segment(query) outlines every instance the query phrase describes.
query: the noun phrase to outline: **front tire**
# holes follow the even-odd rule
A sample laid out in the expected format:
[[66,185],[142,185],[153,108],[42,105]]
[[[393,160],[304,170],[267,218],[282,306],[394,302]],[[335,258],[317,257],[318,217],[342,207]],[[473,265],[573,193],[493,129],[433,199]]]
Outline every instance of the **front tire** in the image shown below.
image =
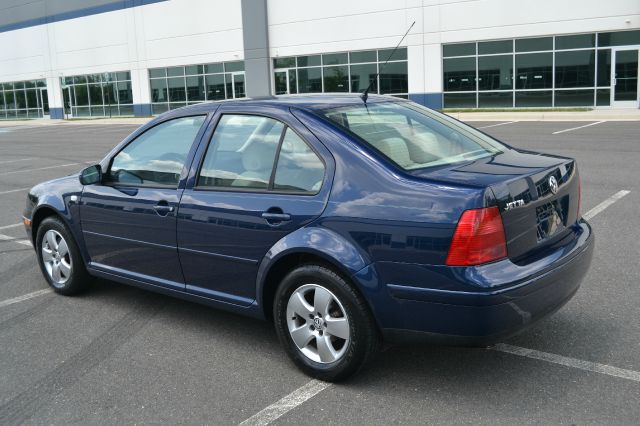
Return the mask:
[[85,267],[77,245],[72,235],[61,220],[56,217],[48,217],[39,225],[36,237],[35,246],[40,267],[45,279],[55,292],[65,295],[71,295],[76,294],[85,289],[90,279]]
[[366,303],[360,294],[338,274],[324,266],[316,265],[303,265],[290,272],[281,283],[275,295],[274,312],[275,326],[279,339],[289,356],[298,367],[310,376],[327,381],[340,381],[358,372],[373,356],[377,351],[379,343],[378,330]]

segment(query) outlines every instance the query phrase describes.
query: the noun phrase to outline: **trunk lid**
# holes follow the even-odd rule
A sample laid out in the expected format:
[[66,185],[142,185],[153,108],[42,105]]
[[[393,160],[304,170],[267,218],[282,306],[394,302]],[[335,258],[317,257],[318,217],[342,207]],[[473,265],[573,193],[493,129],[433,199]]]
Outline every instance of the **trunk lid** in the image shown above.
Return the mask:
[[544,154],[509,149],[502,153],[462,164],[456,164],[434,169],[424,169],[412,171],[413,175],[449,184],[461,184],[483,188],[489,188],[495,196],[497,205],[501,213],[507,244],[508,257],[517,264],[547,246],[556,242],[569,232],[568,228],[578,219],[579,181],[575,160],[568,158]]

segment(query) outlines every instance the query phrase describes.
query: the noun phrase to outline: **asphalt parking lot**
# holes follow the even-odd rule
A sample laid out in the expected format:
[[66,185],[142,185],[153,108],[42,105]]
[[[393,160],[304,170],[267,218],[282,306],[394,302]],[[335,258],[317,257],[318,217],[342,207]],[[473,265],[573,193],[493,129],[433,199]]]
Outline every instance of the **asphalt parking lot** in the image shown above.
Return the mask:
[[559,312],[495,348],[453,348],[433,346],[391,347],[380,354],[370,368],[344,384],[330,385],[309,380],[287,358],[269,324],[106,281],[98,281],[88,293],[70,299],[47,292],[31,247],[26,242],[20,222],[27,188],[41,181],[72,173],[99,159],[133,129],[133,125],[103,124],[0,127],[0,424],[241,424],[264,424],[273,418],[277,424],[425,424],[429,423],[482,424],[638,424],[640,417],[640,218],[640,122],[503,122],[470,123],[514,146],[578,158],[582,179],[582,209],[595,230],[597,241],[592,267],[576,297]]

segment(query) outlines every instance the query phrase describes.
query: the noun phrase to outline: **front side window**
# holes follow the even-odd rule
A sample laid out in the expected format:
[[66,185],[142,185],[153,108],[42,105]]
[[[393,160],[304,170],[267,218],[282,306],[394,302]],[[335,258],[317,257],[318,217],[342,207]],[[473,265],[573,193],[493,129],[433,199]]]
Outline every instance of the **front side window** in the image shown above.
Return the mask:
[[343,128],[370,145],[399,166],[406,170],[410,170],[473,160],[497,154],[506,148],[494,140],[471,128],[439,114],[434,113],[415,105],[403,104],[392,102],[383,102],[348,106],[328,109],[320,113],[338,126]]
[[194,116],[174,119],[160,124],[148,130],[129,144],[113,158],[107,178],[107,182],[129,185],[146,185],[177,186],[187,155],[198,132],[205,120],[205,116]]

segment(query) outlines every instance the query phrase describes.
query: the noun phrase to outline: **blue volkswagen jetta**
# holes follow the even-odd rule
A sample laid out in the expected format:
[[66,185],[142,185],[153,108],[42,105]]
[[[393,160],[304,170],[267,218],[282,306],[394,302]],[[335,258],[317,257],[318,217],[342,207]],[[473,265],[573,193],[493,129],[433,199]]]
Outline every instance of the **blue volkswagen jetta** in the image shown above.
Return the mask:
[[77,174],[37,185],[29,193],[24,219],[45,279],[56,292],[70,296],[86,287],[92,275],[272,321],[287,353],[304,372],[324,380],[340,380],[357,371],[375,353],[382,340],[393,341],[424,337],[454,344],[487,344],[515,333],[562,306],[575,294],[590,264],[594,243],[591,227],[580,217],[580,183],[575,160],[515,149],[449,117],[401,99],[371,95],[365,103],[358,95],[313,95],[199,104],[162,114],[132,133],[99,163]]

